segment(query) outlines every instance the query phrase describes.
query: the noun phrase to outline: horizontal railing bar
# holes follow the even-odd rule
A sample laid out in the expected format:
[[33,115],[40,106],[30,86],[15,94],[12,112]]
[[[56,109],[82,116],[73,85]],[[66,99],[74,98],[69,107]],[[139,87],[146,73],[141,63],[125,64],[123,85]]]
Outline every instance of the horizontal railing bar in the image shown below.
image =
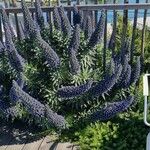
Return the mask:
[[[77,7],[81,10],[99,10],[103,9],[108,10],[127,10],[142,9],[150,9],[150,3],[139,3],[137,4],[107,4],[91,5],[78,5]],[[9,13],[22,13],[22,9],[20,8],[6,8],[6,12]],[[50,6],[45,7],[47,6],[43,7],[42,8],[43,12],[51,11],[54,9],[52,8],[54,7]],[[73,6],[64,6],[65,10],[70,11],[73,9]],[[29,8],[31,12],[34,12],[35,10],[35,8],[33,7],[31,7]],[[1,8],[0,10],[1,12]]]

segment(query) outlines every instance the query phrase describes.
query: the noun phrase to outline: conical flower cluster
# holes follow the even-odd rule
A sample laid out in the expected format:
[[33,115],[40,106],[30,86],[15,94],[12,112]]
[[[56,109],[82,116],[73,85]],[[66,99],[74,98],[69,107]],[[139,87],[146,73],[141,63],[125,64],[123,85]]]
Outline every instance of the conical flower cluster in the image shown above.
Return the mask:
[[95,30],[91,36],[88,43],[88,46],[92,48],[94,47],[99,43],[100,43],[103,37],[104,30],[105,20],[105,13],[103,10],[101,13],[101,16],[97,25],[96,26]]
[[21,0],[22,10],[23,11],[24,25],[26,32],[29,32],[27,33],[31,36],[30,37],[34,38],[35,37],[40,35],[38,34],[40,34],[35,25],[32,17],[31,16],[30,12],[25,2],[25,0]]
[[61,31],[61,19],[59,15],[59,12],[57,7],[54,7],[53,14],[53,22],[55,29],[56,29],[60,31]]
[[50,46],[50,45],[41,38],[38,38],[37,40],[39,47],[43,50],[43,54],[50,68],[55,69],[59,67],[60,65],[60,60],[57,54]]
[[98,120],[102,121],[107,120],[114,117],[115,115],[124,111],[128,109],[133,102],[134,101],[134,97],[132,96],[127,97],[125,100],[122,100],[120,101],[107,104],[106,105],[105,107],[100,110],[95,112],[89,117],[92,122],[98,121]]
[[76,24],[80,24],[81,22],[81,15],[78,10],[77,6],[74,6],[73,9],[73,21],[74,27]]
[[115,68],[115,70],[114,74],[106,76],[105,77],[103,80],[98,82],[97,85],[96,85],[89,90],[90,96],[99,96],[104,94],[111,90],[118,80],[121,74],[122,70],[122,66],[120,64],[119,66]]
[[134,84],[132,85],[136,84],[139,79],[141,71],[141,64],[140,57],[137,57],[136,63],[134,68],[132,68],[132,71],[130,84]]
[[25,64],[24,63],[24,59],[20,56],[22,55],[19,55],[12,40],[12,36],[11,38],[9,30],[7,23],[4,27],[6,39],[6,47],[9,60],[10,63],[12,67],[13,68],[17,71],[19,72],[23,72]]
[[61,28],[64,35],[70,37],[71,36],[71,32],[72,28],[71,30],[71,25],[67,16],[65,12],[63,7],[61,7],[63,6],[59,7],[58,11],[59,9],[59,13],[61,20]]
[[64,98],[73,98],[81,95],[87,92],[91,87],[93,82],[90,80],[86,82],[86,83],[79,86],[68,86],[58,89],[57,94],[59,97]]
[[41,7],[41,1],[39,0],[35,0],[35,8],[36,12],[35,15],[36,13],[36,18],[37,22],[40,27],[40,28],[44,28],[44,20],[43,13]]
[[87,16],[86,23],[86,27],[84,31],[85,38],[86,40],[90,38],[93,32],[92,21],[90,16]]
[[8,28],[8,30],[10,34],[10,35],[12,38],[15,37],[15,34],[12,28],[7,15],[4,9],[2,7],[2,17],[4,28],[7,24]]
[[64,118],[60,115],[57,115],[59,114],[53,112],[49,107],[44,105],[37,100],[32,97],[21,89],[17,83],[18,82],[13,81],[13,83],[12,87],[10,91],[10,99],[13,101],[18,101],[22,103],[30,114],[37,117],[42,118],[47,118],[48,122],[52,125],[60,129],[65,128],[66,122]]

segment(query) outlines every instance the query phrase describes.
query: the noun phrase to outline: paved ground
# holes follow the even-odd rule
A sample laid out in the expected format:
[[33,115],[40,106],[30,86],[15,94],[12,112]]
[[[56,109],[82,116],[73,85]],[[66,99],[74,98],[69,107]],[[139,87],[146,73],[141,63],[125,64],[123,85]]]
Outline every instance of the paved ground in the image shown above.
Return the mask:
[[44,137],[32,138],[31,139],[31,134],[34,134],[32,133],[31,132],[29,128],[29,130],[25,129],[23,129],[24,127],[21,129],[20,128],[8,125],[6,125],[0,122],[0,150],[77,150],[77,147],[74,145],[70,143],[59,143],[51,139],[53,138],[49,136]]

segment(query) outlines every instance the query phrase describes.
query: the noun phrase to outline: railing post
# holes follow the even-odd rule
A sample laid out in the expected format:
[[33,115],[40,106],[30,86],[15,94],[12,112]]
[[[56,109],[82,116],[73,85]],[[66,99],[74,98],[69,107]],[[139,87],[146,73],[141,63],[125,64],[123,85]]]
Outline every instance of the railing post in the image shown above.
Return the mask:
[[[16,26],[16,27],[17,38],[20,40],[20,35],[19,24],[18,20],[17,13],[14,13],[15,20]],[[12,0],[13,7],[17,7],[17,5],[15,0]]]
[[[135,37],[137,24],[138,10],[137,8],[134,13],[134,17],[133,28],[132,34],[131,45],[131,64],[133,61],[133,57],[135,45]],[[139,3],[139,0],[136,0],[136,3]]]
[[[146,24],[147,12],[147,8],[144,12],[144,16],[143,23],[142,35],[141,48],[141,52],[142,60],[144,60],[144,49],[145,35],[145,30]],[[146,2],[147,4],[149,0],[146,0]]]
[[[116,34],[117,22],[117,12],[115,9],[113,12],[113,28],[111,40],[112,40],[111,43],[112,41],[111,45],[112,43],[112,56],[116,55],[115,54],[116,38]],[[116,0],[113,0],[114,5],[116,2]]]
[[[104,35],[104,42],[103,55],[103,70],[105,73],[106,65],[106,56],[107,42],[107,10],[105,10],[105,16],[106,14],[105,22]],[[104,3],[105,4],[108,2],[105,0]]]
[[[67,14],[70,22],[71,24],[71,11],[67,11]],[[71,5],[71,0],[67,0],[67,3],[70,7]]]
[[80,0],[77,0],[77,5],[80,5]]

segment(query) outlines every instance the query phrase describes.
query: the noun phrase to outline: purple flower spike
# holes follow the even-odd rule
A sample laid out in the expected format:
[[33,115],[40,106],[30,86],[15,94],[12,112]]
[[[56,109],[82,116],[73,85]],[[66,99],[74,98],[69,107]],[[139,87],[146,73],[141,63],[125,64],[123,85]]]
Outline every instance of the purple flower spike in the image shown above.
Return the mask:
[[91,36],[93,32],[92,21],[90,16],[87,16],[86,23],[86,27],[84,31],[85,39],[89,39]]
[[60,65],[60,60],[57,54],[50,46],[50,45],[41,38],[38,38],[37,41],[39,45],[43,50],[44,56],[50,68],[55,69],[59,67]]
[[10,35],[12,38],[15,37],[15,34],[12,27],[11,26],[10,22],[4,8],[2,8],[2,18],[4,27],[4,29],[7,24]]
[[105,107],[98,111],[93,113],[90,117],[90,119],[92,122],[99,121],[97,120],[101,121],[110,120],[108,119],[112,118],[117,115],[117,114],[122,112],[126,110],[130,107],[134,100],[134,97],[133,96],[129,96],[127,99],[116,102],[110,103],[105,106]]
[[96,27],[94,32],[93,33],[90,38],[88,44],[89,47],[93,47],[94,48],[97,44],[101,42],[103,35],[104,31],[105,19],[106,15],[105,17],[105,12],[103,11],[102,10],[100,19]]
[[40,36],[40,34],[35,25],[34,22],[33,18],[32,18],[29,10],[25,2],[25,0],[21,0],[22,9],[23,13],[24,23],[25,31],[28,32],[29,36],[30,34],[30,37],[34,38],[38,36]]
[[24,104],[24,105],[28,112],[34,116],[39,117],[44,117],[45,115],[45,106],[42,104],[37,100],[33,98],[28,94],[21,89],[17,83],[18,82],[13,81],[11,90],[10,91],[10,98],[13,102],[17,102],[18,101]]
[[91,87],[93,82],[90,80],[86,82],[86,83],[79,86],[68,86],[58,89],[57,94],[59,97],[64,98],[73,98],[81,95],[87,92]]
[[74,75],[79,74],[81,70],[81,68],[78,60],[74,51],[72,50],[70,55],[69,56],[70,67],[69,65],[70,69],[70,72]]
[[130,84],[134,84],[132,85],[136,84],[140,77],[141,69],[141,64],[140,57],[137,57],[137,60],[134,68],[132,68],[132,71]]
[[67,124],[64,117],[60,115],[59,115],[51,110],[46,104],[46,108],[45,106],[46,110],[46,117],[48,120],[48,122],[54,126],[59,129],[65,129],[66,128],[66,124]]
[[53,21],[55,29],[59,30],[60,32],[61,30],[61,19],[59,15],[58,8],[56,7],[54,7],[53,14]]
[[111,90],[118,80],[121,74],[122,70],[122,66],[120,64],[119,66],[115,68],[115,70],[114,74],[106,76],[105,77],[103,80],[98,82],[96,86],[93,87],[89,90],[90,96],[99,96],[104,94]]
[[65,12],[63,7],[61,7],[63,6],[59,7],[58,11],[59,9],[59,13],[61,18],[61,28],[64,35],[70,37],[71,35],[71,25],[67,16]]
[[82,19],[81,15],[78,10],[78,9],[76,5],[73,7],[73,21],[74,27],[76,24],[80,24],[81,22],[81,17]]
[[44,20],[43,13],[41,7],[41,1],[39,0],[35,0],[35,7],[36,11],[35,15],[36,13],[36,18],[37,22],[40,27],[40,28],[44,28]]
[[4,28],[5,32],[6,40],[6,47],[7,51],[6,51],[8,55],[9,60],[11,67],[15,69],[15,70],[19,72],[23,72],[25,64],[24,63],[24,59],[20,56],[22,55],[19,55],[12,40],[12,36],[11,38],[9,30],[7,23]]
[[68,50],[70,54],[72,50],[73,51],[74,51],[76,54],[79,48],[80,42],[80,26],[77,24],[74,29],[74,31],[70,42]]

